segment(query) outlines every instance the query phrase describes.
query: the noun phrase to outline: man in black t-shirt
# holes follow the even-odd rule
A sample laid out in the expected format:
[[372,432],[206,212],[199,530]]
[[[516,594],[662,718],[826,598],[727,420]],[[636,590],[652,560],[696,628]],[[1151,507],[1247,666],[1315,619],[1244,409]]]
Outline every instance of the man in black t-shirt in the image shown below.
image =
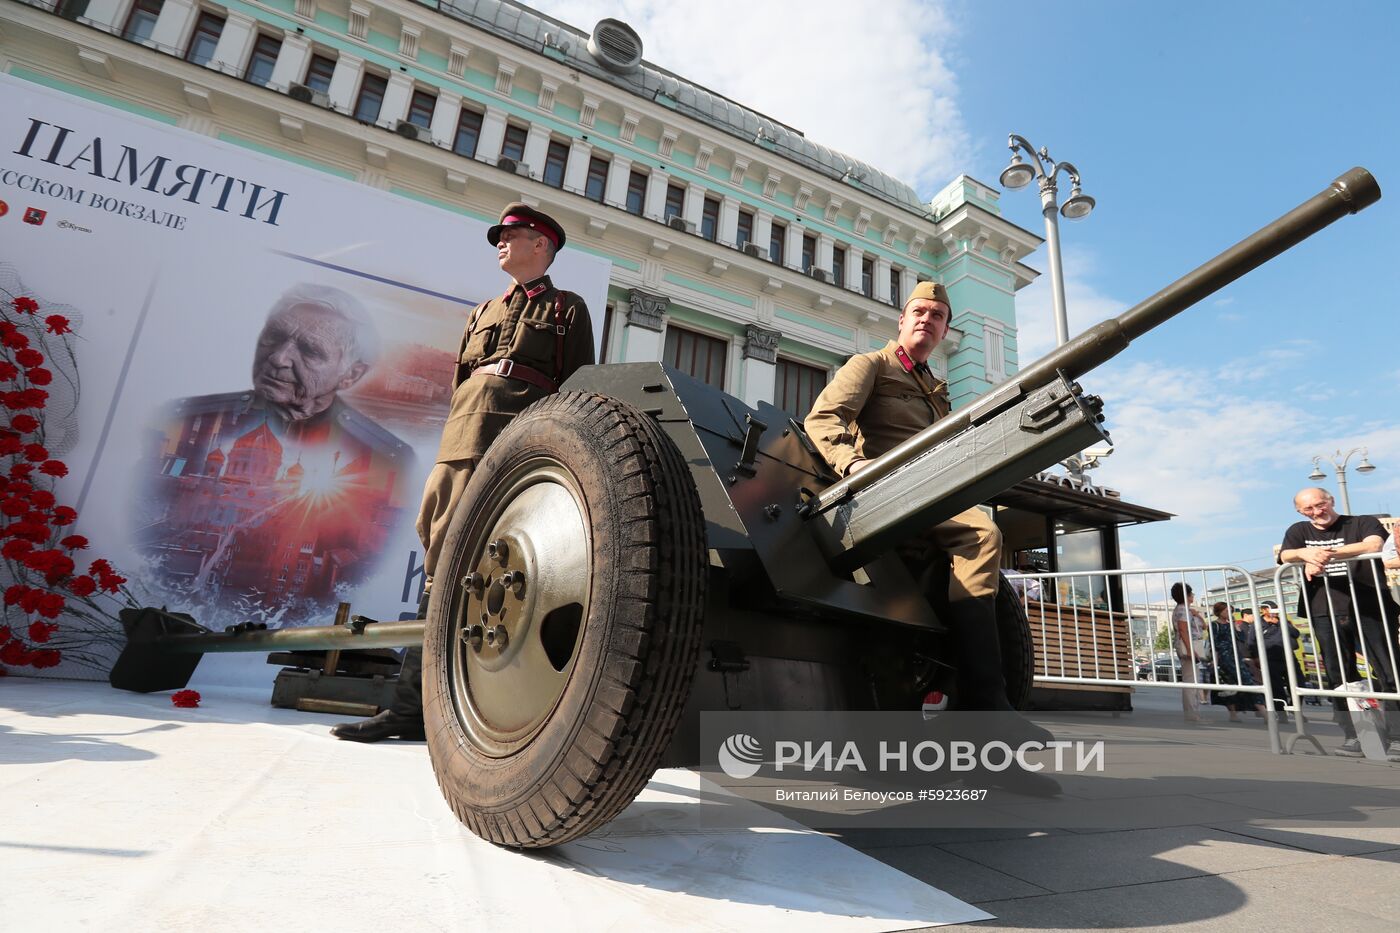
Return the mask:
[[[1373,680],[1383,692],[1395,690],[1393,607],[1387,592],[1376,584],[1385,577],[1374,561],[1346,563],[1346,559],[1380,551],[1385,535],[1383,527],[1375,517],[1337,514],[1332,496],[1325,489],[1310,487],[1295,495],[1295,508],[1308,519],[1294,524],[1286,531],[1278,558],[1281,563],[1299,563],[1304,567],[1306,604],[1315,643],[1320,649],[1329,688],[1363,679],[1356,667],[1356,654],[1364,649]],[[1359,758],[1361,751],[1345,701],[1338,698],[1332,702],[1346,739],[1337,754]]]

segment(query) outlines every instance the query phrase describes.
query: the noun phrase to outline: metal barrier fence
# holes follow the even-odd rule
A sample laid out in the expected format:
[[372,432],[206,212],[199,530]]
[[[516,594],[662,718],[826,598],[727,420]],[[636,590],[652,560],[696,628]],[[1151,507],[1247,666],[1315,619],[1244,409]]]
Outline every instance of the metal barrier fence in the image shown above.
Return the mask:
[[[1035,650],[1035,683],[1173,689],[1183,693],[1183,714],[1191,719],[1198,708],[1192,690],[1234,694],[1233,708],[1246,712],[1251,706],[1265,714],[1272,751],[1286,755],[1302,740],[1324,751],[1308,728],[1299,706],[1310,699],[1330,698],[1335,705],[1360,698],[1395,707],[1400,701],[1397,649],[1397,608],[1390,599],[1387,577],[1374,553],[1328,565],[1335,581],[1350,567],[1340,588],[1321,587],[1315,606],[1306,596],[1308,587],[1301,564],[1280,565],[1269,587],[1238,566],[1201,566],[1143,570],[1008,574],[1029,618]],[[1296,732],[1284,746],[1279,731],[1279,713],[1293,713]],[[1252,625],[1236,621],[1233,616],[1247,609],[1253,613]]]
[[[1034,679],[1037,684],[1165,688],[1181,691],[1185,716],[1195,716],[1201,690],[1258,698],[1251,704],[1265,713],[1272,751],[1282,752],[1275,703],[1275,693],[1266,668],[1257,669],[1249,663],[1249,645],[1262,644],[1264,635],[1255,578],[1238,566],[1197,566],[1159,569],[1021,574],[1008,575],[1027,613],[1036,650]],[[1210,609],[1196,600],[1207,595],[1226,606],[1223,619],[1213,618]],[[1232,620],[1233,613],[1248,608],[1254,612],[1253,625],[1243,629]]]
[[[1389,737],[1383,720],[1394,718],[1394,708],[1400,699],[1397,689],[1397,627],[1399,612],[1377,553],[1327,563],[1320,582],[1308,584],[1303,564],[1281,565],[1274,575],[1276,589],[1290,581],[1300,592],[1295,618],[1279,624],[1289,698],[1284,707],[1294,712],[1296,732],[1284,750],[1290,753],[1299,741],[1307,741],[1322,751],[1319,741],[1307,731],[1306,718],[1299,714],[1300,698],[1329,698],[1348,738],[1355,737],[1346,700],[1374,709],[1383,721],[1377,737],[1382,755]],[[1295,658],[1300,652],[1303,658],[1301,672]]]

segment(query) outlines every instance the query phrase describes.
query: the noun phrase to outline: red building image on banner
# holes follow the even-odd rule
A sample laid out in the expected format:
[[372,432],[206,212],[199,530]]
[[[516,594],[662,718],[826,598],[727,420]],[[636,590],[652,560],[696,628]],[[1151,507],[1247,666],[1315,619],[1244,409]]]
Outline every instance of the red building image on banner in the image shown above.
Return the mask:
[[149,559],[162,588],[185,595],[197,604],[239,605],[245,612],[286,613],[275,617],[289,623],[324,614],[337,600],[337,587],[359,583],[376,566],[394,529],[407,518],[405,480],[413,465],[411,449],[356,409],[339,400],[311,421],[287,421],[259,406],[252,392],[190,398],[177,403],[160,437],[153,478],[141,503],[146,521],[136,543]]

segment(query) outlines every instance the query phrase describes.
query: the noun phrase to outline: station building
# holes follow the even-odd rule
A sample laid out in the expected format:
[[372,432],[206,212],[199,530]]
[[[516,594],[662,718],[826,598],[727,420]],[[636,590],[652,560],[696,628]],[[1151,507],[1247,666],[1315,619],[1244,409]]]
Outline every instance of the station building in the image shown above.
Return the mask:
[[[950,333],[929,364],[947,382],[954,408],[968,403],[1019,370],[1015,295],[1039,274],[1023,262],[1042,239],[1001,216],[998,189],[962,174],[929,199],[877,168],[814,142],[796,129],[645,60],[642,37],[623,22],[604,19],[587,32],[506,0],[256,0],[18,0],[0,6],[0,69],[19,78],[481,221],[494,221],[504,203],[520,200],[548,211],[568,228],[570,245],[611,262],[601,361],[664,361],[747,402],[768,401],[799,418],[846,357],[882,346],[894,334],[901,299],[922,279],[944,283],[955,310]],[[1007,563],[1043,570],[1085,570],[1118,567],[1117,526],[1170,517],[1078,480],[1046,473],[1024,481],[995,502],[1008,545]]]

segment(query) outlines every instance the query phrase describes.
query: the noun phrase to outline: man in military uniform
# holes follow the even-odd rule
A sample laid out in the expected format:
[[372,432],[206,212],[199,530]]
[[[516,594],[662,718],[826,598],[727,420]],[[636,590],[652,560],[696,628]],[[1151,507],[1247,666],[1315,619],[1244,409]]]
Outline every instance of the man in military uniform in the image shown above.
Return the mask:
[[[489,228],[486,240],[498,250],[499,267],[513,279],[505,294],[481,304],[472,315],[460,345],[452,399],[436,463],[427,480],[417,527],[425,552],[426,586],[419,615],[426,615],[427,595],[448,525],[475,465],[511,419],[533,402],[554,392],[575,369],[595,362],[592,328],[588,310],[581,296],[555,288],[545,271],[565,242],[565,232],[553,218],[522,203],[512,203],[503,211],[499,223]],[[392,706],[369,720],[333,727],[332,733],[343,739],[371,742],[393,737],[423,739],[420,648],[408,649]]]
[[[950,412],[946,384],[934,377],[926,362],[947,333],[952,312],[944,285],[928,281],[917,284],[900,312],[897,338],[880,350],[851,357],[818,397],[804,423],[807,433],[829,464],[842,476],[850,475]],[[958,705],[965,709],[1009,711],[995,611],[1001,555],[1001,535],[995,523],[976,506],[933,527],[927,538],[952,559],[947,621],[957,637],[961,695]],[[1026,722],[1027,734],[1043,741],[1052,736]]]

